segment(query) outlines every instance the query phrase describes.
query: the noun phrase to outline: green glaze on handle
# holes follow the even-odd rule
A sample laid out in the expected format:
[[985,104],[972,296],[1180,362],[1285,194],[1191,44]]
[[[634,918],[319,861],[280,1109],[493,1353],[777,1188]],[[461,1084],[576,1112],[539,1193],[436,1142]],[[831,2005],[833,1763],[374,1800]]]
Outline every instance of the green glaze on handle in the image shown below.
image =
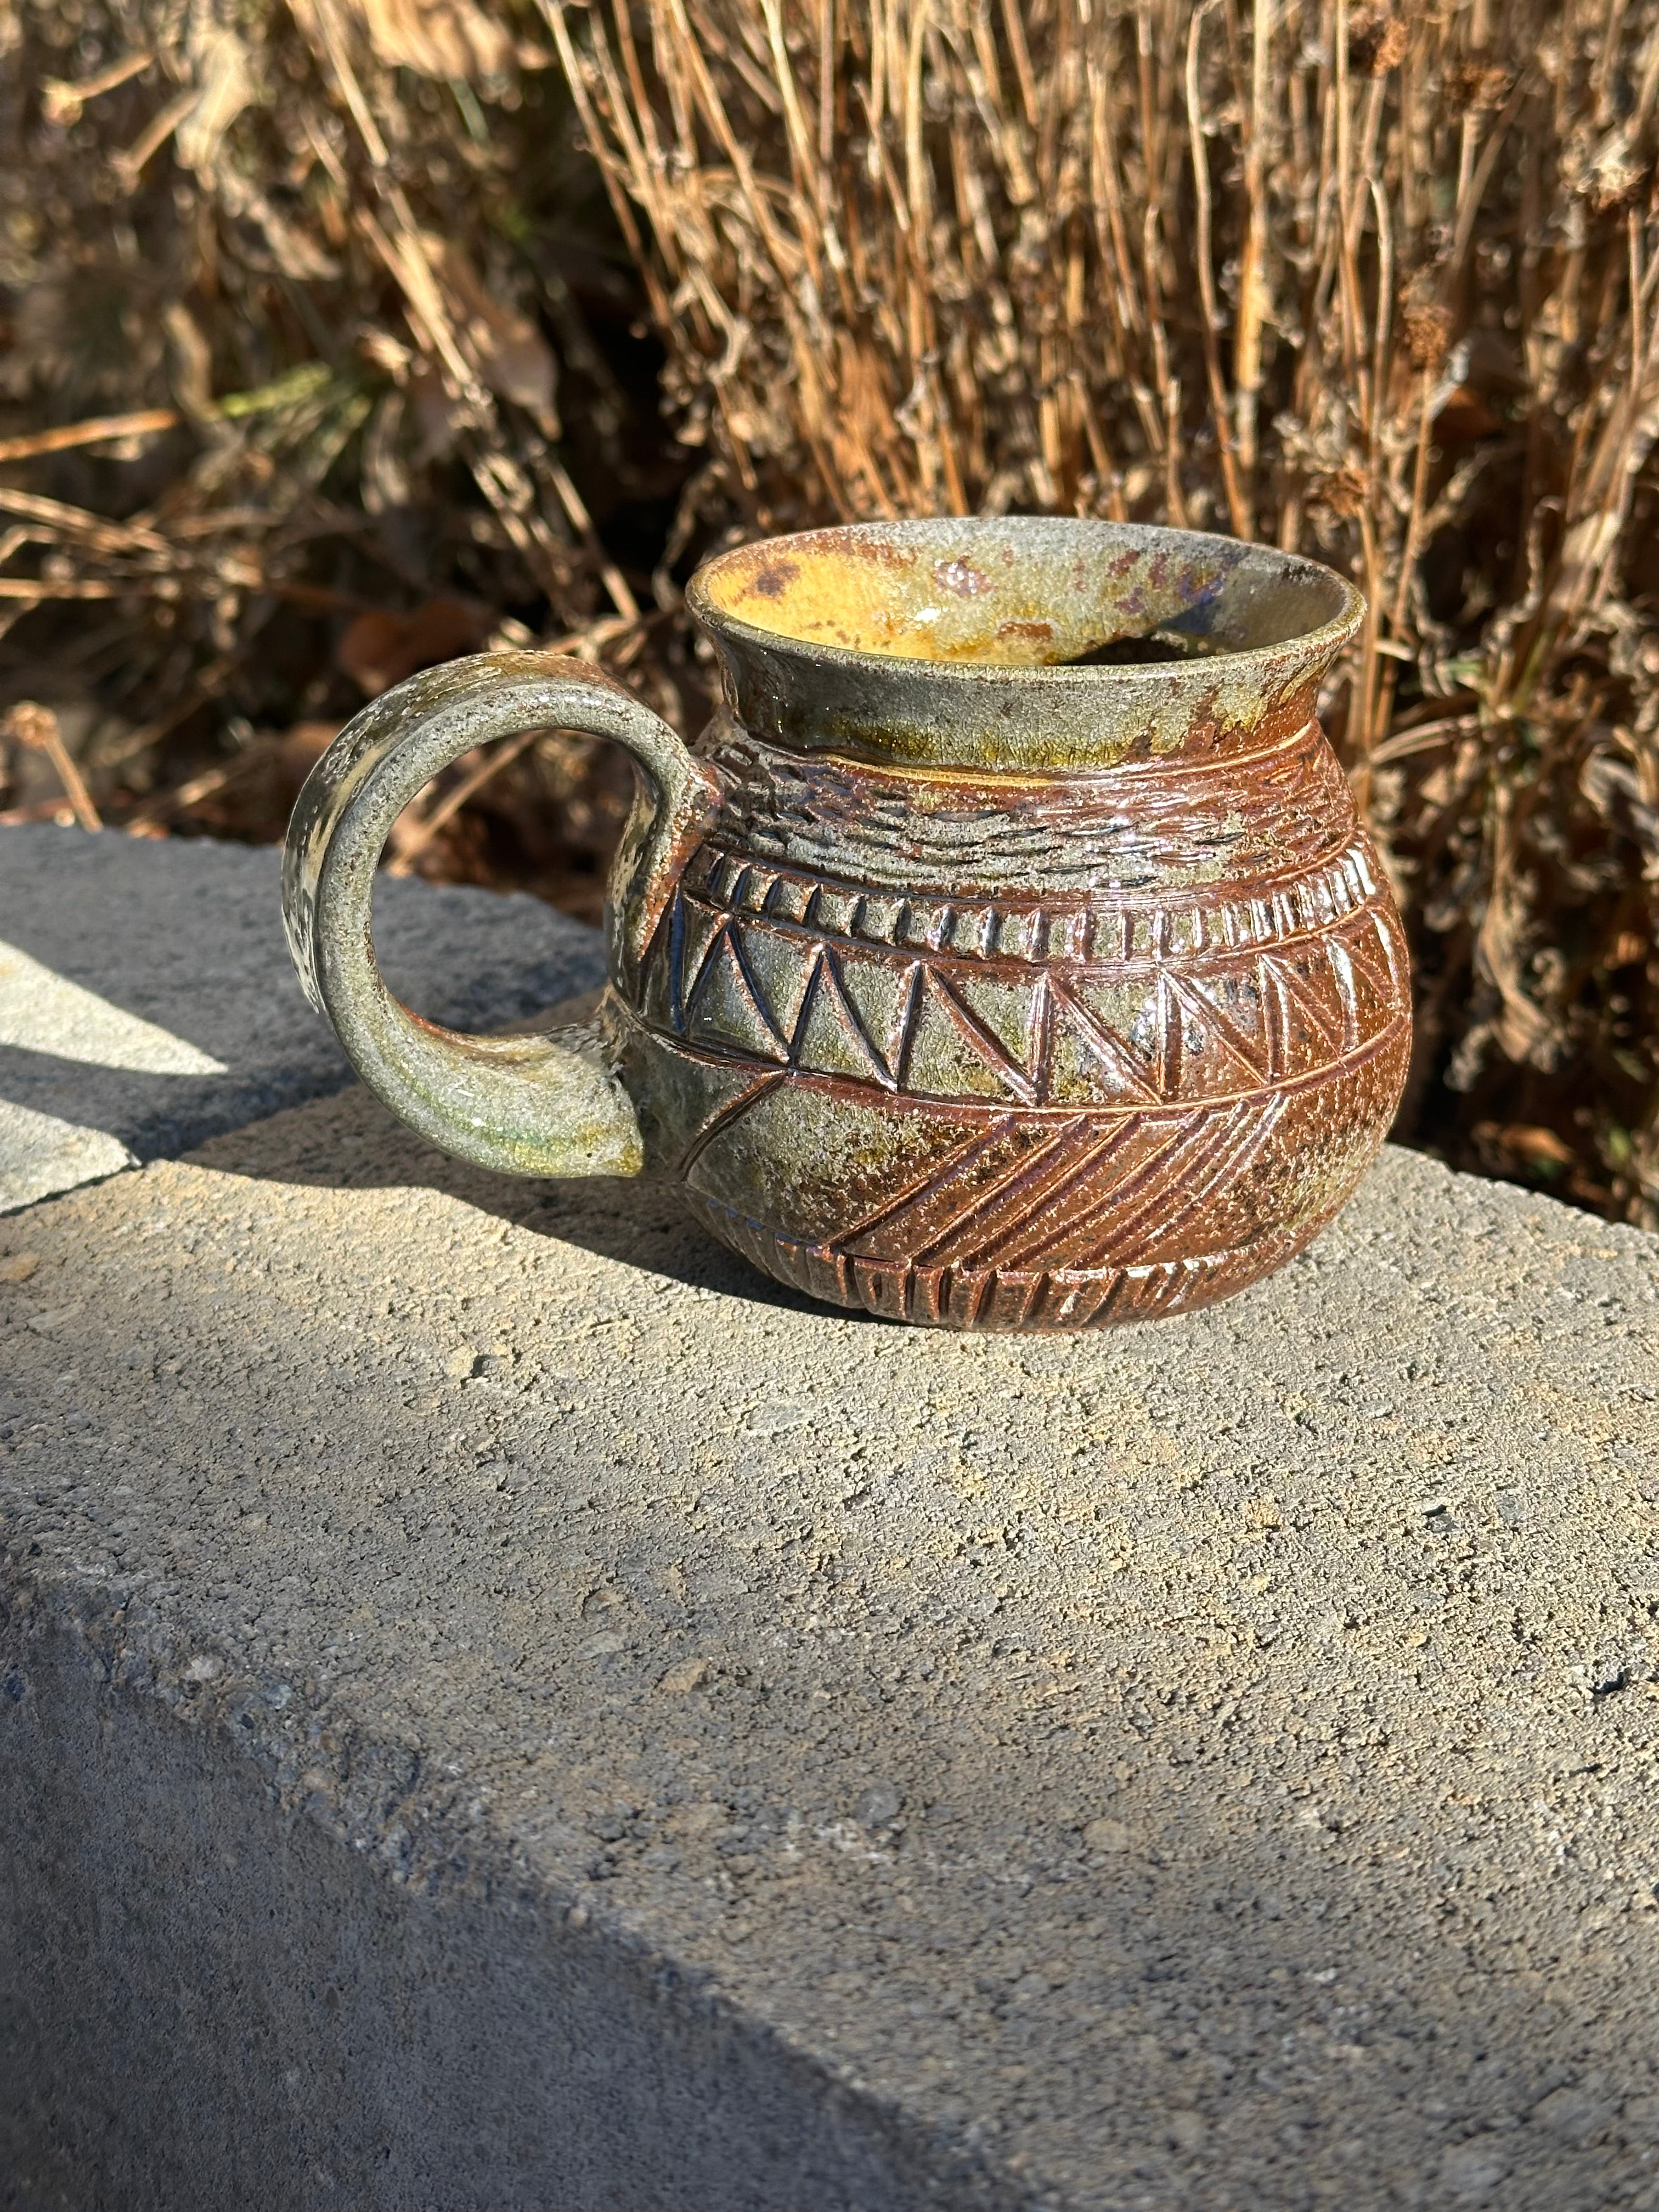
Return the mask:
[[289,946],[310,1002],[331,1021],[359,1075],[396,1113],[434,1142],[465,1160],[498,1171],[544,1177],[638,1174],[645,1154],[633,1106],[611,1068],[594,1024],[546,1035],[489,1038],[459,1035],[418,1018],[393,998],[380,976],[372,945],[373,887],[380,855],[397,817],[434,775],[474,746],[539,727],[572,729],[615,740],[632,755],[639,776],[635,805],[613,867],[606,915],[611,980],[629,981],[686,856],[719,805],[719,787],[667,723],[597,667],[554,653],[502,653],[450,662],[413,677],[372,703],[343,730],[307,779],[289,828],[284,865],[284,916]]

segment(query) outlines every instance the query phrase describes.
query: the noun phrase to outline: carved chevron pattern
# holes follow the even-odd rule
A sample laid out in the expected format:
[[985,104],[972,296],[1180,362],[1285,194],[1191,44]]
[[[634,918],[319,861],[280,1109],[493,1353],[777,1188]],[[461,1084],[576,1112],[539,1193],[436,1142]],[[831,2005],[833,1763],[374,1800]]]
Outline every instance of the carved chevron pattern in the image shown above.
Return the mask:
[[1103,1123],[1097,1116],[1036,1126],[1011,1118],[969,1136],[919,1182],[832,1242],[850,1258],[974,1272],[1028,1268],[1033,1264],[1088,1273],[1155,1255],[1158,1246],[1178,1237],[1187,1218],[1200,1210],[1215,1185],[1237,1174],[1269,1136],[1284,1108],[1281,1096],[1225,1106],[1207,1115],[1176,1117],[1130,1114]]
[[1268,733],[1251,749],[1211,755],[1200,769],[1183,753],[1050,778],[931,770],[924,786],[902,765],[846,758],[824,750],[786,750],[718,716],[704,750],[722,786],[722,837],[750,860],[897,890],[902,900],[915,887],[945,884],[998,896],[1018,884],[1036,899],[1088,891],[1106,883],[1122,891],[1213,881],[1252,882],[1286,867],[1300,872],[1326,858],[1352,834],[1355,811],[1346,780],[1316,724]]
[[1364,1051],[1405,1018],[1404,957],[1396,921],[1379,898],[1317,931],[1274,945],[1155,966],[991,963],[818,936],[808,923],[714,904],[682,889],[648,950],[638,1005],[647,1024],[696,1048],[916,1097],[979,1101],[1031,1108],[1146,1108],[1244,1097],[1321,1073]]
[[[1308,1243],[1346,1195],[1382,1133],[1364,1078],[1338,1077],[1311,1090],[1275,1091],[1204,1109],[1041,1118],[1018,1110],[937,1128],[933,1153],[894,1189],[813,1238],[755,1215],[726,1172],[693,1174],[685,1194],[710,1229],[771,1274],[811,1295],[897,1319],[980,1328],[1079,1328],[1139,1320],[1205,1304],[1258,1278]],[[1304,1162],[1300,1203],[1263,1210],[1263,1200],[1293,1158]],[[1314,1157],[1322,1127],[1335,1137],[1323,1162]],[[761,1094],[750,1091],[738,1113],[747,1113]]]
[[692,1206],[714,1233],[768,1273],[810,1296],[898,1320],[982,1330],[1072,1330],[1146,1321],[1206,1304],[1273,1270],[1310,1241],[1323,1220],[1273,1226],[1244,1249],[1229,1247],[1085,1271],[1063,1267],[955,1269],[905,1261],[858,1259],[831,1247],[808,1245],[754,1219],[738,1208],[691,1193]]
[[977,1327],[1085,1327],[1204,1301],[1241,1267],[1256,1273],[1264,1249],[1188,1253],[1182,1242],[1220,1192],[1245,1175],[1271,1139],[1286,1106],[1283,1094],[1191,1115],[1084,1117],[1042,1125],[1012,1115],[968,1133],[921,1176],[842,1233],[809,1247],[694,1188],[691,1200],[727,1241],[802,1290],[899,1318]]

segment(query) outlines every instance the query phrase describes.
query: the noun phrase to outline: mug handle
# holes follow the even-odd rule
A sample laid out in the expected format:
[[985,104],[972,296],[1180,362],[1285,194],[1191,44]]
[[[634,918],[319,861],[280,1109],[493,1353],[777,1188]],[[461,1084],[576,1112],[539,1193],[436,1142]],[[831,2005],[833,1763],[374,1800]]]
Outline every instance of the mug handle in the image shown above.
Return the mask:
[[289,947],[309,1002],[330,1020],[358,1075],[402,1119],[447,1152],[489,1170],[538,1177],[639,1174],[645,1152],[632,1103],[608,1066],[594,1024],[553,1034],[489,1037],[456,1033],[416,1017],[386,989],[372,945],[373,889],[379,857],[398,816],[434,775],[476,745],[539,727],[574,730],[619,742],[634,758],[639,787],[612,868],[605,908],[611,978],[631,978],[684,861],[720,802],[720,786],[664,720],[596,666],[553,653],[505,652],[453,660],[418,673],[377,698],[344,728],[307,778],[289,825],[284,861],[284,919]]

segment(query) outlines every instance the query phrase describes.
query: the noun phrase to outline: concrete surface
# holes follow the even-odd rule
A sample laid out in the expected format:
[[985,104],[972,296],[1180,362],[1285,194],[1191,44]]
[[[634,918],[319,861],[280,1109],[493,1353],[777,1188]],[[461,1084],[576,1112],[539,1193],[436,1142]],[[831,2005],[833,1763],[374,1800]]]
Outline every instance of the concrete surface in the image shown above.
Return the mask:
[[13,2205],[809,2211],[930,2205],[1105,2212],[1659,2206],[1659,1242],[1394,1151],[1310,1255],[1234,1303],[1123,1336],[1032,1341],[916,1332],[793,1303],[692,1232],[668,1194],[639,1184],[516,1186],[443,1163],[353,1089],[0,1223],[0,1752],[7,1960],[0,2151]]
[[[282,936],[279,853],[201,841],[149,841],[48,825],[0,827],[0,1214],[343,1085],[351,1073],[331,1037],[305,1003]],[[377,936],[389,981],[416,1011],[463,1025],[495,1028],[587,988],[603,975],[596,936],[534,899],[381,878],[377,898]]]

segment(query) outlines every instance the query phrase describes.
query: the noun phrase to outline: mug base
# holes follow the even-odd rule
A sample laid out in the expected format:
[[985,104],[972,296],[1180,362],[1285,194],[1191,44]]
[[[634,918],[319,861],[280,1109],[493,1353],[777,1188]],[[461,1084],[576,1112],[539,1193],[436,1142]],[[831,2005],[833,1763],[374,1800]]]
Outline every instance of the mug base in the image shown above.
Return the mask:
[[1243,1245],[1193,1256],[1091,1269],[966,1268],[861,1257],[794,1240],[690,1188],[683,1193],[698,1222],[721,1243],[772,1279],[823,1303],[908,1324],[999,1333],[1065,1334],[1141,1323],[1190,1313],[1235,1294],[1275,1271],[1311,1243],[1340,1209],[1340,1203],[1312,1219],[1265,1231]]

